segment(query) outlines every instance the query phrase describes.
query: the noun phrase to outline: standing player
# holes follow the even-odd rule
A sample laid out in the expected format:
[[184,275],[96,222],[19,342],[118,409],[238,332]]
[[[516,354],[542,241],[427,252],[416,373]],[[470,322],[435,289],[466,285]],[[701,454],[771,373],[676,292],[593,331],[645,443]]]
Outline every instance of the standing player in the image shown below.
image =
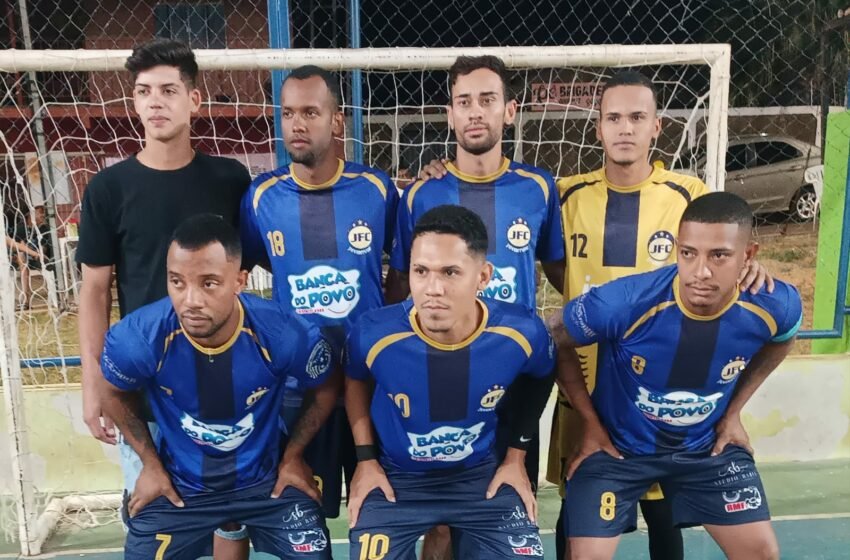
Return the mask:
[[[434,525],[445,524],[464,534],[459,557],[468,560],[544,556],[536,522],[536,505],[524,465],[525,450],[551,390],[554,353],[551,337],[534,311],[521,306],[475,296],[488,285],[494,267],[486,259],[488,244],[486,226],[475,213],[457,206],[439,206],[423,214],[412,234],[410,281],[412,300],[366,313],[351,330],[346,353],[346,406],[354,433],[359,461],[349,501],[351,558],[411,559],[417,539]],[[497,423],[496,408],[508,387],[514,392],[510,446],[500,465],[495,452]]]
[[[708,189],[699,179],[667,171],[660,163],[650,164],[650,151],[661,130],[661,120],[657,113],[657,96],[653,83],[639,72],[625,71],[614,75],[607,83],[601,97],[599,119],[596,130],[605,154],[605,166],[591,173],[569,177],[559,181],[562,219],[566,244],[566,276],[563,294],[565,302],[582,294],[594,287],[627,275],[655,270],[673,261],[675,241],[674,234],[683,211],[690,201],[707,193]],[[683,558],[682,533],[673,528],[670,508],[656,486],[641,503],[641,509],[648,526],[651,557],[655,560],[674,560]],[[550,441],[548,479],[562,486],[568,461],[578,443],[579,418],[563,394],[559,394]],[[597,345],[589,345],[578,350],[589,391],[593,392],[596,385]],[[758,290],[764,281],[764,272],[754,263],[741,285]],[[557,532],[558,557],[563,558],[565,544],[563,534]]]
[[[82,367],[84,419],[93,436],[106,443],[117,443],[112,421],[101,413],[104,383],[99,364],[105,334],[109,326],[113,267],[117,278],[119,309],[122,317],[144,305],[166,296],[166,255],[170,237],[177,226],[190,216],[207,212],[219,215],[234,226],[238,223],[240,199],[251,181],[247,170],[235,160],[207,155],[193,150],[190,139],[191,119],[200,107],[201,99],[197,86],[198,68],[194,55],[186,44],[172,40],[158,39],[134,49],[125,66],[132,73],[134,107],[144,129],[144,147],[139,153],[98,173],[89,183],[83,200],[77,260],[82,268],[79,321]],[[131,447],[120,441],[126,494],[132,491],[141,466]],[[247,542],[234,544],[220,540],[216,545],[217,557],[231,559],[237,552],[247,559]]]
[[[168,297],[134,311],[109,330],[101,360],[103,374],[111,386],[104,393],[104,412],[113,419],[144,464],[127,507],[129,531],[124,551],[127,559],[174,558],[187,559],[202,556],[211,543],[212,531],[222,523],[238,521],[246,524],[256,549],[286,559],[301,558],[330,559],[328,536],[311,476],[301,453],[332,410],[339,392],[339,372],[333,372],[331,348],[316,328],[265,299],[240,294],[247,280],[247,271],[240,270],[241,250],[237,231],[219,217],[207,214],[191,218],[177,228],[167,256]],[[298,424],[290,430],[282,460],[278,418],[286,376],[295,376],[311,391]],[[160,433],[153,439],[142,417],[139,389],[145,389]]]
[[[637,501],[653,482],[660,481],[678,526],[704,525],[729,559],[779,559],[778,546],[769,519],[766,498],[740,418],[741,409],[789,351],[802,320],[801,301],[795,287],[778,281],[774,293],[739,291],[739,277],[759,249],[751,239],[752,213],[744,200],[730,193],[711,193],[692,202],[684,212],[678,232],[677,265],[616,280],[576,298],[565,306],[562,318],[555,316],[553,330],[561,350],[559,382],[585,424],[575,458],[569,468],[565,526],[572,559],[612,559],[621,533],[635,529]],[[598,382],[591,398],[576,355],[570,348],[599,342]]]
[[[353,321],[366,311],[383,306],[381,256],[390,247],[398,195],[389,177],[382,172],[337,158],[334,147],[334,138],[342,135],[344,120],[338,83],[331,74],[315,66],[305,66],[293,70],[284,81],[281,94],[283,140],[294,163],[257,177],[243,199],[241,225],[247,263],[264,263],[273,272],[273,297],[283,308],[291,310],[319,327],[338,353]],[[340,406],[308,451],[308,458],[320,480],[327,517],[337,517],[341,498],[343,466],[349,480],[355,465],[353,443],[344,410]]]

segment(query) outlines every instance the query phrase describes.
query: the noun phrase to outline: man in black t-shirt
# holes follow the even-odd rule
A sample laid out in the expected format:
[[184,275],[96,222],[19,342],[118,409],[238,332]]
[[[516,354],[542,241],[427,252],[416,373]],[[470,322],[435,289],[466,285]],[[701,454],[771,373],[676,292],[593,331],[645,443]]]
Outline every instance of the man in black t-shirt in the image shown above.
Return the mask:
[[[122,317],[140,307],[167,296],[166,256],[170,238],[178,224],[193,215],[207,213],[218,214],[236,227],[238,221],[240,201],[250,182],[250,175],[243,165],[231,159],[211,156],[194,151],[190,143],[191,117],[200,109],[201,95],[196,86],[198,68],[194,55],[187,45],[178,41],[158,39],[134,49],[125,66],[134,78],[133,105],[145,131],[144,148],[135,155],[98,173],[88,184],[82,206],[79,241],[76,257],[82,268],[82,282],[79,311],[84,419],[93,436],[103,442],[113,444],[117,441],[113,423],[102,415],[103,379],[99,362],[110,318],[112,274],[113,266],[117,277],[119,308]],[[121,452],[126,491],[149,484],[152,478],[130,447],[123,444]],[[215,558],[247,558],[247,542],[242,534],[236,534],[239,541],[216,539]]]

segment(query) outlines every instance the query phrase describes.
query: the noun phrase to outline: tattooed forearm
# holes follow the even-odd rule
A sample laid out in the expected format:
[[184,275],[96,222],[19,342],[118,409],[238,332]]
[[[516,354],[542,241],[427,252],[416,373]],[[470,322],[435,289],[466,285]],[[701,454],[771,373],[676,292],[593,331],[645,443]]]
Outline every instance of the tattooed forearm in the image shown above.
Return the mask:
[[299,419],[290,432],[286,453],[301,453],[306,447],[328,418],[336,404],[340,387],[340,378],[335,374],[329,381],[319,387],[307,392],[304,397]]
[[147,424],[142,418],[142,396],[140,392],[127,392],[109,388],[103,406],[105,414],[113,420],[127,442],[137,453],[144,463],[156,457],[155,448]]

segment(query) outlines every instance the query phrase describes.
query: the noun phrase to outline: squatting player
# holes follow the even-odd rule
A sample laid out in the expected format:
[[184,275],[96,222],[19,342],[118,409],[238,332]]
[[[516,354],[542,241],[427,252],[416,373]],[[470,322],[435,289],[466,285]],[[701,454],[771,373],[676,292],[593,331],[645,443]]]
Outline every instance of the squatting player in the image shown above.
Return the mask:
[[[769,519],[767,501],[740,417],[742,408],[766,378],[787,355],[802,320],[801,300],[794,286],[777,281],[773,293],[740,291],[739,277],[759,248],[751,239],[752,214],[744,199],[729,193],[711,193],[687,205],[678,232],[677,265],[620,279],[594,289],[568,303],[552,329],[559,344],[559,381],[584,424],[580,445],[568,473],[565,526],[573,559],[613,558],[620,534],[635,529],[637,500],[657,480],[672,505],[674,523],[680,527],[702,524],[730,559],[778,558],[778,546]],[[597,387],[590,397],[574,347],[595,343],[600,346]]]
[[[338,81],[328,72],[314,66],[303,66],[292,71],[283,82],[281,97],[283,139],[293,163],[257,177],[243,199],[241,226],[246,262],[261,262],[273,272],[273,298],[285,309],[293,311],[320,328],[337,351],[341,349],[351,324],[364,312],[384,305],[382,286],[382,253],[390,249],[398,195],[389,177],[381,171],[339,159],[336,155],[334,138],[342,135],[344,122]],[[307,458],[321,484],[325,514],[337,518],[340,506],[343,466],[349,481],[355,465],[353,443],[344,410],[339,407],[308,449]],[[297,410],[299,390],[294,389],[287,399],[287,411]]]
[[[656,270],[675,261],[674,235],[683,212],[689,202],[710,191],[698,178],[679,174],[664,169],[660,162],[651,163],[650,153],[663,125],[657,111],[657,93],[651,80],[636,71],[621,71],[608,80],[600,100],[600,111],[596,132],[605,154],[605,166],[593,172],[564,178],[558,182],[566,253],[564,303],[595,287],[626,275]],[[673,527],[670,506],[655,486],[639,504],[649,530],[650,557],[656,560],[678,560],[684,556],[681,532]],[[580,420],[563,394],[559,395],[552,426],[547,477],[553,483],[563,485],[568,462],[579,442]],[[596,387],[597,344],[578,349],[589,391]],[[763,269],[753,263],[742,282],[742,287],[760,289],[765,280],[772,286]],[[558,530],[556,538],[559,559],[564,556],[564,535]]]
[[[459,557],[468,560],[544,556],[536,524],[536,504],[524,466],[525,448],[534,433],[552,385],[554,350],[551,338],[535,312],[522,306],[475,296],[489,284],[493,266],[485,260],[488,248],[487,229],[480,218],[468,209],[446,205],[424,212],[412,234],[410,281],[412,300],[365,313],[353,328],[346,347],[346,405],[357,446],[358,464],[349,501],[351,558],[413,559],[416,540],[434,525],[448,525],[461,534]],[[510,446],[500,465],[495,450],[498,404],[509,386],[514,393]]]
[[[332,363],[331,348],[318,329],[270,301],[240,293],[247,280],[247,272],[240,270],[241,250],[237,230],[218,217],[209,214],[192,217],[177,228],[167,256],[168,297],[145,306],[127,316],[109,330],[100,364],[108,384],[103,406],[144,464],[127,507],[128,529],[125,553],[127,559],[173,558],[190,560],[203,555],[212,543],[212,530],[225,523],[240,522],[246,525],[255,549],[286,558],[331,558],[328,535],[309,467],[302,460],[303,449],[330,413],[339,394],[340,378]],[[298,424],[288,432],[288,441],[281,459],[281,434],[278,418],[286,376],[295,376],[304,387],[311,388]],[[160,432],[154,441],[141,415],[141,389],[145,391]]]

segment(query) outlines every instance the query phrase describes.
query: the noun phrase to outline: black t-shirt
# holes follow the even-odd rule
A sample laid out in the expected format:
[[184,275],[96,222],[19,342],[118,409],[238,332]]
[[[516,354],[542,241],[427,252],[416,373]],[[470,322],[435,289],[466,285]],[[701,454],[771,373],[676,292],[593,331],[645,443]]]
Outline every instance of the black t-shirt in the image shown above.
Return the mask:
[[241,199],[251,180],[246,168],[234,159],[211,156],[197,152],[190,164],[178,170],[162,171],[143,166],[134,156],[101,171],[89,181],[82,205],[79,240],[76,257],[78,263],[96,266],[116,265],[119,307],[122,317],[140,307],[167,296],[166,259],[169,241],[176,227],[187,218],[202,213],[216,213],[237,227]]

